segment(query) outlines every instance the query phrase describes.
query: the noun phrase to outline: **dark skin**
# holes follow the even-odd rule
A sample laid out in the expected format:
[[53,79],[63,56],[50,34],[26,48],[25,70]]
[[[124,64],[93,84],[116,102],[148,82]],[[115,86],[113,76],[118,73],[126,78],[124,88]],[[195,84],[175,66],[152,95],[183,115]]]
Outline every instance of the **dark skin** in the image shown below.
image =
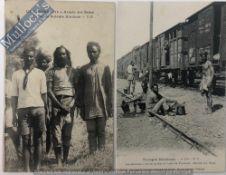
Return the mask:
[[[158,86],[154,85],[152,89],[152,91],[157,95],[161,95],[159,93]],[[166,97],[162,97],[165,98],[168,102],[179,103],[177,101]]]
[[153,86],[153,89],[152,89],[155,94],[158,94],[158,86]]
[[16,112],[18,101],[18,96],[13,96],[11,97],[11,101],[13,116],[13,125],[16,126],[17,126],[17,121]]
[[[27,55],[24,55],[22,59],[23,59],[24,63],[24,67],[22,68],[26,71],[27,69],[28,71],[32,69],[34,64],[34,52],[32,51],[29,52],[25,54]],[[13,96],[11,101],[13,113],[13,125],[16,126],[17,124],[16,111],[18,103],[18,98],[17,96]],[[43,94],[41,94],[43,102],[44,102],[45,107],[46,109],[47,99],[47,94],[45,93]]]
[[[100,47],[97,45],[95,44],[91,44],[87,46],[87,51],[89,59],[90,59],[90,63],[92,64],[96,64],[98,61],[101,51]],[[110,117],[111,116],[113,115],[111,110],[109,113]]]
[[24,61],[24,65],[23,69],[26,70],[27,69],[31,69],[34,63],[34,52],[32,51],[30,51],[24,55],[23,54],[23,58],[22,58]]
[[[63,110],[67,113],[71,112],[70,111],[70,107],[65,106],[59,102],[59,101],[56,97],[53,91],[53,84],[52,82],[48,82],[47,84],[48,94],[54,104],[58,107]],[[65,49],[63,48],[61,48],[56,59],[56,66],[59,68],[65,68],[67,63],[67,54]]]
[[[129,104],[130,103],[141,100],[142,96],[142,95],[135,97],[132,99],[126,102],[127,103]],[[148,90],[148,87],[142,87],[144,93],[146,94]]]
[[90,47],[89,45],[87,49],[89,60],[90,58],[90,62],[93,64],[97,63],[100,53],[100,48],[99,50],[98,46],[94,45],[90,45]]
[[46,71],[46,70],[49,66],[48,67],[48,63],[46,59],[41,59],[38,63],[38,68],[44,71]]
[[[28,143],[29,135],[23,135],[23,142],[27,145],[23,144],[23,151],[24,163],[24,167],[25,171],[30,172],[30,146]],[[22,68],[26,71],[30,71],[33,67],[34,63],[34,57],[35,53],[32,51],[28,51],[30,52],[25,53],[22,58],[24,62],[24,67]],[[34,145],[34,152],[36,156],[35,159],[35,170],[39,170],[41,164],[42,156],[42,145],[40,144],[36,145]],[[17,122],[16,111],[18,104],[18,96],[12,96],[11,101],[12,108],[13,114],[13,125],[16,126],[17,126]],[[45,93],[43,94],[41,94],[42,99],[44,103],[44,107],[46,108],[47,104],[47,94]],[[40,137],[34,137],[34,139],[40,139]]]
[[[55,68],[59,70],[62,69],[66,68],[69,59],[67,53],[67,52],[65,48],[60,48],[57,52],[55,59]],[[57,107],[61,109],[65,114],[70,113],[71,109],[69,106],[66,106],[59,101],[54,93],[53,88],[53,82],[49,81],[48,83],[47,81],[48,94],[52,101],[55,105],[55,107]],[[61,154],[61,148],[57,147],[54,148],[56,158],[57,160],[58,166],[60,166],[62,165]],[[69,147],[63,145],[63,148],[64,164],[65,162],[66,164],[69,151]]]

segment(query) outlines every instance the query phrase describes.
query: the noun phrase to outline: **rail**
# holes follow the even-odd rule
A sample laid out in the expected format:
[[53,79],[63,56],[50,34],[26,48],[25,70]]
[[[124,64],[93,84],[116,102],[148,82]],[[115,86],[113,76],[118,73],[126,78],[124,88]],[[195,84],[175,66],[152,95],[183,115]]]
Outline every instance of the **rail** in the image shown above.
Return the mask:
[[197,141],[194,139],[190,137],[183,132],[176,128],[171,124],[165,120],[161,118],[161,116],[149,110],[149,114],[152,116],[153,116],[163,123],[163,124],[166,128],[168,126],[172,131],[174,133],[180,136],[181,139],[192,146],[193,147],[194,147],[199,151],[205,154],[205,155],[208,154],[213,155],[211,156],[217,157],[217,155],[209,149],[202,144]]

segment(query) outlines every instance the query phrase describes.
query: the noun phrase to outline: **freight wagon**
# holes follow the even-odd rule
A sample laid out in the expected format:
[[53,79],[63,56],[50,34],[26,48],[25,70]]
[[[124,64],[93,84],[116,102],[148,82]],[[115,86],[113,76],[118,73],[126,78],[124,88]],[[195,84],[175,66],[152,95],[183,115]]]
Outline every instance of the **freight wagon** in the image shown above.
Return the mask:
[[162,76],[165,76],[170,72],[174,75],[176,83],[181,72],[184,68],[184,62],[183,64],[184,56],[184,48],[183,43],[184,45],[183,27],[183,23],[179,23],[166,31],[157,36],[153,41],[154,46],[153,51],[153,70],[155,70],[156,74],[159,74],[159,69]]
[[[219,83],[220,81],[225,79],[225,60],[226,56],[224,52],[226,46],[225,43],[225,12],[225,2],[214,2],[199,11],[186,19],[186,22],[184,26],[184,30],[186,41],[185,40],[186,50],[186,54],[187,54],[185,62],[185,69],[187,72],[187,76],[183,77],[189,81],[186,82],[190,85],[194,84],[196,80],[201,78],[201,55],[206,53],[209,60],[213,63],[216,74],[215,75],[215,83]],[[224,80],[222,85],[220,86],[224,86]]]
[[137,73],[146,71],[152,62],[152,69],[154,77],[158,77],[157,80],[167,80],[167,75],[170,71],[173,75],[175,84],[182,84],[186,86],[192,86],[200,82],[201,76],[201,56],[204,52],[208,54],[208,58],[213,63],[216,74],[215,75],[215,83],[218,87],[225,88],[225,75],[226,53],[226,2],[213,2],[207,6],[192,15],[185,20],[185,22],[179,23],[158,35],[152,40],[152,55],[150,55],[149,49],[149,41],[141,46],[137,46],[130,52],[118,60],[118,78],[126,77],[126,70],[129,63],[133,60],[137,67]]

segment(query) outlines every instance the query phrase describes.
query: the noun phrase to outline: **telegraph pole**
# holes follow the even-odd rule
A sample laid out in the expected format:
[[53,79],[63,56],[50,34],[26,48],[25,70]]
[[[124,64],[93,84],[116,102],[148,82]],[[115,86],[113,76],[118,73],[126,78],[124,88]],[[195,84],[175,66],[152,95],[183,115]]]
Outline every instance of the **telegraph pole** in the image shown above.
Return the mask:
[[149,53],[148,51],[149,55],[148,53],[149,59],[148,59],[149,61],[149,86],[150,88],[153,84],[153,9],[154,3],[152,0],[150,3],[150,32],[149,45],[149,49],[148,47]]

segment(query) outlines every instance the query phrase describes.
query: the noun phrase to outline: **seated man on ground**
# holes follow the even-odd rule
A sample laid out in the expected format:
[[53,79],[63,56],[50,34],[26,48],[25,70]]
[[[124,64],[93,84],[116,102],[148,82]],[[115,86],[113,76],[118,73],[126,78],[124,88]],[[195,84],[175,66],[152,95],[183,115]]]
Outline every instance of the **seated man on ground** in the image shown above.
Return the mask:
[[149,109],[154,113],[160,114],[163,115],[167,114],[170,115],[176,115],[177,111],[177,109],[179,106],[183,106],[184,105],[177,102],[179,101],[166,97],[162,96],[159,92],[158,86],[159,85],[155,84],[151,87],[151,91],[150,95],[147,99],[146,103],[147,109]]
[[142,93],[137,95],[137,96],[132,97],[128,100],[126,100],[126,99],[122,101],[122,106],[121,104],[122,109],[124,112],[125,113],[129,113],[130,111],[129,104],[132,103],[134,104],[134,111],[136,114],[137,110],[137,105],[139,108],[141,113],[144,113],[146,109],[146,99],[148,91],[148,87],[147,83],[143,83],[141,84],[143,91]]
[[165,97],[164,97],[159,93],[158,89],[158,85],[156,84],[153,85],[149,91],[147,83],[143,83],[141,84],[143,91],[140,95],[139,95],[128,101],[124,100],[123,101],[121,106],[124,112],[125,113],[126,113],[130,112],[129,105],[130,103],[134,103],[134,111],[135,113],[137,104],[140,109],[141,113],[144,113],[149,111],[150,110],[155,113],[157,113],[163,115],[167,114],[170,115],[175,115],[177,112],[177,107],[180,106],[184,106],[180,104],[175,100]]

